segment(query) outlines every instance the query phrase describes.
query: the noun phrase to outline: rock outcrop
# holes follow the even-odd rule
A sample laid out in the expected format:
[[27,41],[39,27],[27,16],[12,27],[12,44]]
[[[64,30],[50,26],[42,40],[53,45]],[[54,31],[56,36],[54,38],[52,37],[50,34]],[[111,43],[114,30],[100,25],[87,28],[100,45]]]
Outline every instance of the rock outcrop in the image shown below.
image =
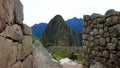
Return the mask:
[[[119,68],[120,66],[120,12],[116,11],[112,9],[113,10],[109,10],[104,14],[106,15],[95,14],[97,13],[92,14],[91,16],[87,15],[84,16],[84,22],[85,20],[84,24],[83,37],[84,53],[84,62],[85,66],[89,68],[89,67],[92,68],[105,68],[103,67],[110,68]],[[98,66],[100,65],[101,67]]]
[[[31,30],[30,27],[24,24],[23,23],[23,6],[20,1],[21,0],[0,0],[0,68],[50,68],[49,66],[51,65],[48,64],[54,64],[54,65],[53,68],[60,68],[62,67],[58,67],[57,64],[60,66],[57,62],[55,65],[54,63],[50,61],[46,61],[46,64],[43,65],[45,66],[40,65],[43,67],[33,67],[34,65],[33,66],[33,61],[40,59],[38,58],[42,59],[43,58],[44,60],[44,57],[40,56],[36,58],[35,58],[37,53],[39,54],[43,53],[43,54],[45,53],[45,56],[49,56],[48,53],[45,52],[44,48],[40,49],[40,51],[34,51],[33,53],[33,47],[34,47],[33,43]],[[36,62],[36,64],[44,63],[44,61],[39,61],[41,62]],[[50,65],[47,67],[44,65]],[[45,58],[48,59],[48,58],[49,57]],[[40,48],[39,46],[38,49]],[[38,52],[40,52],[41,50],[41,53]]]
[[33,51],[33,68],[61,68],[63,67],[59,64],[58,63],[55,59],[51,58],[53,57],[49,55],[46,49],[42,46],[41,42],[36,40],[34,44]]

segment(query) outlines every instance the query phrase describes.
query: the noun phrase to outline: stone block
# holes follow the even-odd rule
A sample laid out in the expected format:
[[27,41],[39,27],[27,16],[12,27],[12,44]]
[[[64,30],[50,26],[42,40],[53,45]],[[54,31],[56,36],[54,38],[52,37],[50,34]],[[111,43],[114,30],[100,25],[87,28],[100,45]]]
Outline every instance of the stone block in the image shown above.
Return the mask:
[[99,34],[102,35],[104,34],[104,30],[103,29],[99,29]]
[[111,53],[110,56],[110,62],[115,62],[119,59],[118,58],[117,54],[115,54]]
[[84,22],[84,25],[82,26],[87,27],[88,26],[88,22]]
[[119,15],[119,12],[118,12],[113,9],[109,9],[111,10],[106,11],[105,15],[108,17],[111,16]]
[[105,38],[100,38],[100,44],[101,46],[105,46],[106,45],[106,41]]
[[17,61],[21,61],[25,59],[25,55],[23,47],[23,45],[16,42],[15,44],[17,47]]
[[5,21],[1,18],[0,19],[0,32],[1,32],[5,29],[6,25]]
[[102,56],[106,58],[109,58],[109,51],[104,50],[102,53]]
[[3,33],[4,36],[12,39],[17,41],[21,41],[23,38],[23,34],[20,26],[16,24],[15,25],[9,26],[7,26],[7,27]]
[[96,53],[93,49],[91,52],[94,57]]
[[120,41],[118,41],[117,48],[120,52]]
[[23,24],[24,17],[23,12],[23,6],[21,2],[19,1],[21,0],[15,0],[14,11],[15,17],[14,15],[15,21],[15,23],[20,24],[20,25]]
[[85,15],[83,16],[84,20],[84,21],[88,21],[92,19],[91,18],[89,15]]
[[90,68],[106,68],[102,63],[98,62],[94,63],[96,64],[90,66]]
[[120,17],[116,16],[113,16],[106,19],[106,25],[108,26],[112,26],[118,24],[120,24]]
[[120,51],[118,51],[117,54],[118,57],[120,57]]
[[102,24],[97,24],[97,28],[102,29],[104,28],[104,25]]
[[118,41],[117,38],[112,38],[111,42],[117,44]]
[[98,57],[101,57],[102,55],[102,53],[100,52],[96,52],[96,56]]
[[23,62],[23,68],[33,68],[33,56],[31,55],[27,57]]
[[7,22],[8,24],[12,23],[12,22],[14,18],[14,3],[15,5],[14,0],[13,1],[7,0],[1,0],[0,3],[0,10],[1,8],[0,15],[0,21],[1,19],[0,24],[2,27],[0,28],[4,28],[3,27]]
[[32,35],[32,32],[30,27],[25,24],[23,24],[23,34],[26,35]]
[[99,33],[98,29],[94,28],[96,29],[92,29],[94,30],[90,32],[90,35],[94,35],[93,36],[98,34]]
[[13,42],[11,42],[13,41],[2,37],[0,37],[0,68],[9,68],[12,64],[16,62],[17,52],[17,48]]
[[110,36],[110,33],[109,32],[105,32],[104,35],[105,38]]
[[108,27],[106,25],[104,28],[105,33],[106,32],[108,31]]
[[109,31],[113,34],[119,36],[120,36],[120,24],[116,24],[118,25],[115,25],[109,28]]
[[107,43],[107,49],[111,51],[116,50],[116,44],[112,43]]
[[109,43],[110,42],[110,38],[106,38],[106,42]]
[[84,40],[88,39],[88,35],[87,34],[83,34],[83,38]]
[[22,43],[23,48],[25,55],[26,56],[28,56],[31,52],[32,54],[32,49],[33,51],[32,46],[32,37],[30,36],[24,36]]
[[13,65],[9,68],[23,68],[23,64],[19,61],[17,62]]
[[99,14],[97,13],[93,13],[91,16],[91,20],[93,20],[97,18],[104,18],[104,15]]

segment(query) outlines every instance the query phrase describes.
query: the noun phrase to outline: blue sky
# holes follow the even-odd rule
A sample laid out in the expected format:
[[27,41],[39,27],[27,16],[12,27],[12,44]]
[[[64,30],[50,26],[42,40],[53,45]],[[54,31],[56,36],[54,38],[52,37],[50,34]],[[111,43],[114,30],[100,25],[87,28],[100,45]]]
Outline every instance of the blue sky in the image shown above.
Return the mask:
[[75,17],[80,18],[84,17],[82,16],[86,14],[91,15],[93,13],[98,13],[103,14],[109,9],[114,9],[118,11],[120,10],[120,1],[118,0],[21,0],[22,4],[23,2],[24,8],[24,23],[25,23],[30,26],[31,26],[35,24],[42,22],[44,22],[48,23],[52,17],[53,19],[53,17],[58,14],[62,15],[65,20]]

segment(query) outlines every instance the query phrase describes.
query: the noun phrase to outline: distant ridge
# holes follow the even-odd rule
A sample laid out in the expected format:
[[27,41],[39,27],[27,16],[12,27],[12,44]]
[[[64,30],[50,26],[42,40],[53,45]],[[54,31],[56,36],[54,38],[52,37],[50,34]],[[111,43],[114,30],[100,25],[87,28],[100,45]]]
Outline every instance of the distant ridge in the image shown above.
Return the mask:
[[40,38],[42,35],[47,25],[47,23],[38,23],[40,24],[36,24],[31,27],[32,29],[32,33],[35,38]]
[[[72,18],[67,20],[65,23],[67,23],[68,26],[72,29],[80,33],[82,33],[83,19],[82,18],[78,18],[74,17]],[[37,24],[36,24],[31,27],[32,29],[32,33],[34,37],[39,38],[41,37],[45,29],[48,24],[46,23],[42,23],[44,22]]]
[[74,30],[78,32],[82,33],[83,21],[83,20],[84,19],[80,18],[81,19],[74,17],[70,19],[69,19],[66,21],[69,26]]

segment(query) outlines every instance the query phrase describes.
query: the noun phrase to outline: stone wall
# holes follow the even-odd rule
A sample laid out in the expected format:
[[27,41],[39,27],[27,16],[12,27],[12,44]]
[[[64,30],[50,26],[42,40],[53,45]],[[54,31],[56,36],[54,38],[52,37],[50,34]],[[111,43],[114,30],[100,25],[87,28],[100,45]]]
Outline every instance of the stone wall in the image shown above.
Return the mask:
[[108,68],[119,68],[120,66],[120,12],[116,11],[112,9],[108,10],[105,14],[106,15],[102,15],[100,14],[94,13],[91,15],[84,15],[84,22],[83,35],[83,39],[84,55],[84,65],[89,68],[96,68],[96,66],[99,66],[99,68],[105,67]]
[[23,24],[23,6],[20,1],[21,0],[0,0],[0,68],[32,68],[32,60],[33,62],[32,57],[33,57],[32,54],[32,38],[31,34],[32,36],[31,30],[27,25]]
[[[21,0],[0,0],[0,68],[62,68],[61,65],[60,65],[56,62],[49,59],[49,61],[46,60],[44,63],[44,60],[49,58],[50,57],[52,58],[50,59],[54,59],[50,56],[47,55],[50,55],[46,51],[42,45],[43,44],[37,44],[39,43],[33,44],[32,37],[31,28],[24,24],[23,23],[23,6],[20,1]],[[41,60],[43,59],[43,61],[38,61],[36,60]],[[37,55],[40,54],[39,58]],[[44,57],[45,57],[47,58],[44,59]],[[34,46],[38,45],[37,46],[37,47]],[[40,47],[40,50],[37,50],[39,49]],[[48,66],[52,65],[51,66],[51,67]],[[45,65],[40,65],[43,64]],[[35,57],[37,56],[37,58]],[[38,46],[38,49],[37,48]],[[42,54],[44,55],[41,55]]]

